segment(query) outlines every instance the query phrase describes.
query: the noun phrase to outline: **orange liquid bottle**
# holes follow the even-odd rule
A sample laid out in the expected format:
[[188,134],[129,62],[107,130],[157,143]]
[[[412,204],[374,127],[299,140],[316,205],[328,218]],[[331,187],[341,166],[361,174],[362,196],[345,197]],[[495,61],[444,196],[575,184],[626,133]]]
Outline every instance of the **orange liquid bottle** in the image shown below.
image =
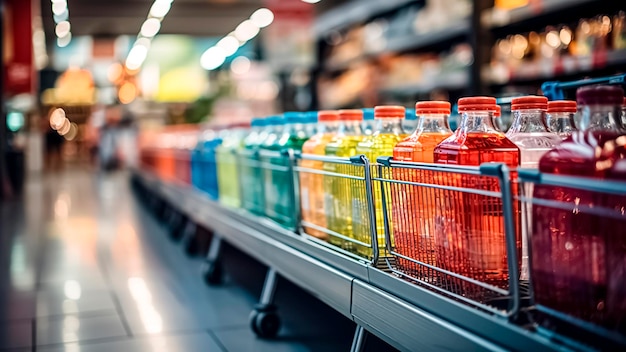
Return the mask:
[[[327,239],[327,234],[306,225],[307,222],[323,228],[327,228],[326,219],[326,215],[324,204],[323,175],[305,172],[300,172],[300,193],[303,224],[306,233],[321,239]],[[317,133],[304,143],[302,149],[302,154],[325,155],[325,149],[327,144],[336,136],[339,122],[339,113],[336,111],[318,111],[318,120]],[[318,170],[322,170],[324,162],[304,159],[301,163],[302,167]]]
[[[498,198],[450,190],[438,191],[436,200],[438,212],[435,221],[435,238],[437,250],[437,263],[439,267],[479,281],[502,287],[507,286],[508,270],[502,207],[502,200]],[[462,116],[458,127],[454,134],[440,143],[434,150],[434,163],[475,166],[488,162],[497,162],[504,163],[511,168],[518,168],[520,157],[519,148],[502,133],[495,129],[492,122],[493,113],[497,110],[495,97],[469,97],[459,99],[458,108]],[[498,192],[501,188],[495,178],[439,172],[435,181],[443,185],[485,190]],[[461,282],[464,291],[469,287],[466,282]]]
[[[391,184],[393,235],[396,252],[403,255],[431,265],[435,265],[434,219],[435,203],[433,199],[433,191],[428,188],[411,185]],[[393,150],[393,156],[395,160],[412,162],[433,163],[433,150],[437,145],[452,134],[448,124],[448,118],[450,114],[450,103],[443,101],[426,101],[416,103],[417,126],[412,134],[397,144]],[[397,168],[393,170],[393,179],[405,181],[431,183],[433,175],[431,171]],[[398,267],[408,273],[424,278],[430,274],[405,259],[398,258]]]

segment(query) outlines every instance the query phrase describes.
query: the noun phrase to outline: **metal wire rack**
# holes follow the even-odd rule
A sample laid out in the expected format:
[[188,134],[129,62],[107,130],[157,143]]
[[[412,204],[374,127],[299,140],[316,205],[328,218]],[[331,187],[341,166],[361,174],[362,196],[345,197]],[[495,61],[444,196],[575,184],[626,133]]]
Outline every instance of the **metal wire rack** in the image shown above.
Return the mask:
[[[371,167],[368,159],[363,156],[348,157],[332,157],[295,153],[294,180],[298,185],[301,213],[301,232],[309,238],[355,259],[368,261],[375,264],[378,260],[379,249],[375,232],[375,221],[372,196]],[[355,228],[360,228],[367,235],[358,237]]]
[[264,215],[265,204],[264,197],[263,178],[263,173],[258,149],[240,149],[237,153],[238,177],[240,188],[241,204],[243,208],[252,213],[258,215]]
[[380,182],[385,232],[385,252],[396,261],[387,260],[387,266],[392,272],[403,278],[483,310],[510,317],[516,314],[520,306],[520,288],[518,277],[520,243],[516,223],[519,212],[514,201],[508,168],[502,164],[485,164],[480,167],[460,167],[441,165],[399,162],[387,157],[378,159],[378,176],[372,180]]
[[264,199],[264,214],[268,217],[284,227],[289,229],[294,230],[298,227],[298,221],[300,217],[298,204],[293,175],[293,171],[294,149],[286,149],[281,151],[259,150],[260,167],[262,172]]

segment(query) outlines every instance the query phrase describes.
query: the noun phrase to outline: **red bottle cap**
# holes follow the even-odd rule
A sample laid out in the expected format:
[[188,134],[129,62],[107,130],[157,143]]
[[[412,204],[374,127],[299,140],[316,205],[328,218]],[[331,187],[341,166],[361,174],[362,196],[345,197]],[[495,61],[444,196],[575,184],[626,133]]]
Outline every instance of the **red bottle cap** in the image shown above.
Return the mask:
[[547,97],[541,96],[525,96],[521,97],[513,98],[511,102],[511,110],[522,110],[531,109],[546,110],[547,108],[548,101]]
[[376,106],[374,110],[374,115],[375,119],[394,118],[398,118],[402,119],[405,118],[405,108],[401,106]]
[[342,121],[362,121],[363,119],[363,111],[358,109],[347,109],[343,110],[339,110],[339,119]]
[[548,103],[548,107],[547,109],[548,113],[562,112],[575,113],[577,112],[577,105],[575,101],[561,100],[557,101],[549,101]]
[[451,111],[451,103],[444,101],[423,101],[421,102],[417,102],[415,106],[415,110],[417,115],[430,114],[444,114],[449,115]]
[[339,112],[334,110],[320,110],[322,111],[318,111],[318,122],[323,122],[338,121],[339,119]]
[[474,97],[470,97],[460,98],[458,101],[458,112],[475,111],[489,111],[496,112],[496,99],[493,97],[479,96]]
[[501,117],[501,107],[502,106],[496,105],[496,109],[493,115],[495,117]]
[[618,86],[600,85],[593,86],[588,86],[582,87],[577,90],[576,98],[578,105],[622,105],[624,98],[624,92],[622,88]]

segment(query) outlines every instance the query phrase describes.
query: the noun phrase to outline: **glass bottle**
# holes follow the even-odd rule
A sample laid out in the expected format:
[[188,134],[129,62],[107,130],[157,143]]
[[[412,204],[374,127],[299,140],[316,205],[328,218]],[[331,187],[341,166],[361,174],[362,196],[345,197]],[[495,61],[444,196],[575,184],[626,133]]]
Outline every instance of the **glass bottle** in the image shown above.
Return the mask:
[[[470,193],[447,190],[439,193],[435,200],[440,213],[436,214],[435,227],[435,238],[437,249],[437,262],[439,267],[479,281],[502,287],[508,284],[508,269],[501,199]],[[458,109],[461,114],[461,120],[457,129],[452,135],[440,143],[434,150],[434,163],[470,166],[477,166],[487,162],[501,162],[514,169],[518,166],[520,157],[519,148],[502,133],[496,130],[492,123],[492,116],[496,109],[496,99],[491,97],[469,97],[458,99]],[[434,179],[438,183],[445,186],[468,187],[498,192],[500,188],[497,180],[493,178],[439,172]],[[443,278],[461,285],[461,290],[468,290],[474,287],[450,278]],[[470,295],[475,293],[463,292]]]
[[[626,307],[624,303],[626,275],[626,237],[624,230],[626,223],[623,213],[626,203],[624,197],[562,187],[542,185],[535,185],[533,199],[543,199],[562,202],[568,210],[536,204],[533,208],[532,234],[530,243],[532,251],[531,270],[535,301],[539,304],[588,321],[610,327],[622,327],[626,317]],[[620,110],[623,99],[623,90],[618,86],[587,86],[577,90],[577,103],[582,114],[580,130],[574,132],[559,145],[544,155],[539,162],[539,170],[544,173],[626,181],[625,165],[626,157],[626,136],[620,117]],[[590,206],[605,213],[613,209],[613,217],[595,215],[589,211]]]
[[[374,109],[375,114],[376,126],[374,134],[370,137],[357,144],[356,153],[364,155],[372,164],[375,164],[378,157],[387,156],[392,156],[395,145],[402,140],[404,132],[402,128],[402,122],[405,117],[405,108],[401,106],[378,106]],[[353,227],[355,239],[364,243],[371,243],[371,239],[369,219],[369,213],[365,196],[365,186],[363,182],[360,182],[355,185],[352,211],[353,213]],[[379,182],[373,182],[373,195],[375,206],[376,231],[379,248],[383,247],[385,238],[381,191]],[[370,257],[372,254],[372,249],[364,246],[357,246],[357,251],[361,256]],[[377,177],[378,167],[372,166],[372,175]],[[391,206],[391,199],[389,199],[387,204],[389,209]]]
[[555,133],[564,139],[570,136],[576,129],[574,120],[574,116],[577,111],[577,106],[575,101],[559,100],[561,101],[549,101],[548,104],[547,113],[546,117],[549,130]]
[[[435,203],[430,189],[407,185],[391,184],[393,236],[396,251],[403,255],[431,265],[436,265],[435,257],[434,228],[434,212]],[[428,163],[433,163],[433,149],[442,141],[452,134],[448,124],[451,106],[449,102],[441,101],[425,101],[416,103],[417,125],[412,134],[401,141],[393,148],[393,159],[400,161]],[[402,181],[431,183],[433,175],[431,171],[396,168],[393,171],[393,179]],[[398,267],[408,273],[426,278],[430,273],[402,258],[398,258]]]
[[217,179],[218,177],[219,199],[220,203],[224,205],[237,208],[241,206],[241,202],[240,189],[238,181],[238,172],[236,152],[242,147],[246,135],[249,131],[249,124],[235,124],[231,126],[229,133],[223,140],[221,144],[216,147]]
[[372,135],[374,132],[375,125],[374,114],[374,109],[372,108],[364,108],[363,110],[362,108],[363,116],[363,120],[361,130],[362,128],[363,134],[363,135],[368,136]]
[[[323,175],[319,174],[304,172],[300,172],[300,195],[302,214],[302,220],[326,229],[326,220],[324,204]],[[339,122],[339,113],[336,111],[318,111],[316,120],[318,120],[317,133],[304,143],[302,149],[302,154],[325,155],[325,147],[336,135]],[[324,164],[320,161],[308,160],[304,159],[299,166],[315,170],[322,170]],[[305,232],[315,237],[322,239],[327,239],[327,234],[319,230],[303,225]]]
[[[342,177],[332,176],[324,176],[324,206],[326,213],[326,221],[328,229],[344,236],[353,238],[352,215],[353,183],[357,181]],[[364,112],[360,110],[339,110],[340,122],[336,136],[325,147],[325,156],[348,158],[356,155],[356,147],[365,137],[361,128],[363,121]],[[359,169],[353,166],[327,162],[323,164],[324,171],[343,175],[362,176]],[[352,242],[342,240],[332,235],[328,241],[347,250],[353,251],[354,247]]]
[[289,170],[289,160],[286,156],[277,154],[283,150],[292,149],[301,152],[302,146],[308,137],[304,128],[304,123],[306,120],[306,114],[298,112],[284,112],[285,124],[282,134],[277,138],[270,135],[263,144],[263,149],[275,152],[272,156],[266,157],[261,156],[261,162],[271,167],[264,168],[264,175],[265,215],[282,225],[291,228],[295,227],[296,215],[294,208],[295,204],[292,204],[293,196],[293,176]]

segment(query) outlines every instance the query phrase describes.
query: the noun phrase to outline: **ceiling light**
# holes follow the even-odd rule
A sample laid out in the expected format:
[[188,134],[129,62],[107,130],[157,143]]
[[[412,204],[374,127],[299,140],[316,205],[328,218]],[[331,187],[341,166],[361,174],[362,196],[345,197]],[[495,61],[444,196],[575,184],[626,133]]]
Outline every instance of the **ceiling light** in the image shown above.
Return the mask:
[[140,34],[145,37],[153,37],[159,32],[160,28],[161,25],[159,20],[155,18],[148,18],[143,24],[140,31]]
[[259,32],[259,27],[250,20],[246,20],[239,24],[235,30],[235,36],[239,41],[244,42],[249,40],[255,37]]
[[55,22],[55,23],[59,23],[63,21],[67,21],[69,17],[69,12],[67,8],[60,14],[53,14],[53,18]]
[[223,50],[218,47],[212,47],[206,50],[201,57],[201,65],[204,69],[209,70],[213,70],[221,66],[224,62],[226,57]]
[[224,52],[225,56],[230,56],[236,53],[238,49],[240,44],[238,39],[232,36],[227,36],[223,38],[216,44],[216,48],[217,47],[221,48]]
[[58,1],[52,3],[52,10],[53,14],[57,15],[61,15],[63,12],[67,10],[67,2],[65,1]]
[[151,45],[151,38],[141,37],[135,41],[134,46],[143,46],[149,49]]
[[155,1],[150,10],[149,15],[153,17],[162,18],[168,13],[171,7],[171,2],[167,0],[165,1]]
[[139,68],[143,63],[147,56],[148,48],[144,46],[140,45],[135,45],[131,50],[128,55],[126,62],[126,67],[131,70],[135,70]]
[[272,11],[266,8],[261,8],[257,10],[250,16],[250,19],[257,27],[262,28],[266,27],[272,23],[274,19],[274,15]]
[[319,2],[322,0],[302,0],[302,1],[307,3],[314,4]]
[[247,57],[243,56],[239,56],[232,61],[231,66],[231,70],[234,74],[241,75],[245,74],[246,73],[250,70],[251,64],[250,60]]
[[67,35],[63,37],[57,38],[57,46],[62,47],[66,47],[71,41],[72,37],[71,33],[68,33]]
[[61,38],[67,36],[70,31],[70,23],[67,21],[62,21],[56,25],[55,30],[57,37]]

